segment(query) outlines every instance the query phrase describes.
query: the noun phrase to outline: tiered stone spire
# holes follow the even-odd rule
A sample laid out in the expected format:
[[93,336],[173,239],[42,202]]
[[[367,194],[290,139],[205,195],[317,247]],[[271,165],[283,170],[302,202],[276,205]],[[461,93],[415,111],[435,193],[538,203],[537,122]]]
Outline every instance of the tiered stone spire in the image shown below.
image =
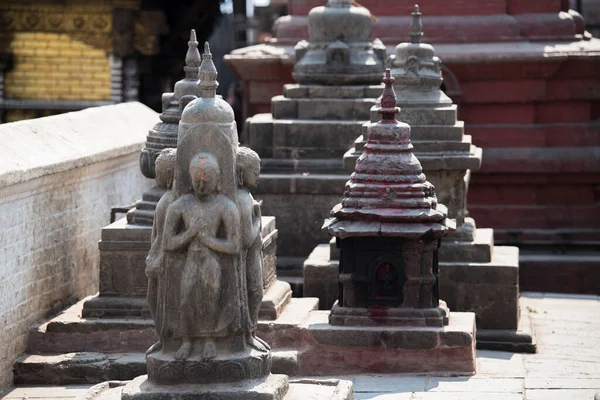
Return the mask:
[[411,39],[411,43],[415,44],[419,44],[423,35],[423,27],[421,21],[421,14],[419,10],[419,5],[415,4],[413,13],[411,14],[412,16],[410,24],[409,33]]
[[201,64],[198,76],[199,81],[198,85],[199,89],[199,96],[205,98],[216,96],[216,90],[218,86],[217,78],[218,74],[210,50],[209,42],[205,42],[204,51],[202,55],[202,64]]
[[309,42],[301,41],[296,46],[296,63],[293,75],[297,82],[303,84],[347,84],[352,85],[378,83],[383,72],[386,55],[385,47],[378,38],[372,42],[370,38],[373,24],[371,13],[365,7],[357,7],[349,0],[329,0],[325,6],[313,8],[308,15],[309,35]]
[[392,73],[396,78],[395,88],[399,91],[400,95],[398,99],[399,104],[414,105],[429,105],[452,104],[452,100],[439,89],[443,82],[440,59],[435,56],[434,49],[431,45],[421,42],[423,34],[423,28],[419,6],[415,4],[409,27],[410,44],[406,42],[398,44],[395,50],[395,54],[390,57]]
[[410,138],[410,126],[395,119],[401,110],[396,105],[396,96],[393,86],[394,79],[388,69],[383,80],[385,86],[379,111],[382,117],[379,122],[371,124],[368,128],[368,141],[365,147],[365,151],[356,162],[355,170],[346,186],[343,200],[331,212],[335,218],[326,223],[329,233],[340,238],[354,236],[386,236],[411,237],[428,233],[440,237],[448,230],[445,207],[439,209],[433,185],[427,182],[420,163],[413,153]]
[[[197,95],[198,87],[198,77],[201,59],[196,38],[196,32],[192,28],[190,35],[184,68],[185,77],[174,84],[174,92],[162,94],[162,111],[159,116],[160,120],[149,132],[146,143],[140,157],[140,169],[145,177],[155,179],[155,161],[161,151],[165,148],[177,148],[178,126],[182,111],[180,104],[181,98],[193,98]],[[156,204],[164,192],[161,188],[155,187],[143,194],[143,199],[136,204],[136,208],[127,215],[129,223],[152,226]]]

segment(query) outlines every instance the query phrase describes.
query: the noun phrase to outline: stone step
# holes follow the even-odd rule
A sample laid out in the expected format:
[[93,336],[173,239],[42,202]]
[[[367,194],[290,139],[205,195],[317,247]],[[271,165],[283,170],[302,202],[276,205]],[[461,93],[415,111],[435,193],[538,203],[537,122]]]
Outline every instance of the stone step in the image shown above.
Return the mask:
[[44,355],[24,355],[16,360],[13,368],[15,384],[50,384],[59,385],[72,384],[95,383],[111,380],[131,379],[146,373],[145,353],[115,353],[107,354],[95,352],[77,352],[71,353]]
[[485,263],[463,261],[445,262],[439,262],[439,288],[440,298],[446,301],[448,306],[451,310],[464,312],[471,311],[476,313],[478,329],[503,329],[516,330],[518,325],[519,271],[519,248],[510,246],[494,246],[491,262]]
[[[411,142],[416,147],[419,142],[426,142],[431,141],[435,142],[439,141],[444,142],[464,142],[464,121],[458,121],[452,125],[411,125]],[[362,126],[361,137],[356,139],[355,146],[358,149],[363,149],[366,142],[365,138],[368,136],[368,129],[369,123],[364,123]],[[471,139],[467,140],[471,143]]]
[[[469,153],[472,145],[472,137],[469,135],[463,135],[461,139],[457,141],[451,141],[442,139],[436,140],[425,140],[417,141],[410,139],[414,147],[413,151],[418,158],[420,153],[437,153],[458,152]],[[355,140],[354,145],[355,151],[363,153],[366,143],[365,138],[364,134]],[[435,129],[439,127],[431,127]]]
[[[453,126],[463,121],[457,121],[457,105],[452,105],[450,106],[420,108],[411,108],[407,107],[401,108],[401,112],[397,118],[401,121],[412,126],[410,127],[439,125],[444,126]],[[376,108],[370,110],[369,120],[373,122],[379,121],[381,117]]]
[[522,251],[520,255],[520,263],[521,267],[520,276],[522,290],[561,293],[600,294],[600,251],[570,251],[564,254],[552,254],[550,249],[545,252],[535,251]]
[[296,98],[300,99],[315,98],[340,99],[373,98],[378,98],[382,93],[384,87],[382,84],[376,85],[348,86],[306,85],[298,84],[285,84],[283,90],[283,95],[287,98]]
[[261,113],[248,118],[245,123],[244,128],[239,138],[241,143],[251,148],[259,154],[261,158],[273,158],[273,116],[269,113]]
[[494,233],[493,229],[480,229],[476,229],[475,239],[472,241],[459,241],[446,238],[442,239],[442,243],[439,249],[438,255],[440,263],[447,262],[471,262],[484,263],[491,262],[494,248]]
[[154,213],[154,212],[156,208],[157,202],[144,200],[141,200],[136,202],[135,206],[138,211],[148,211],[152,213]]
[[298,160],[303,159],[320,159],[341,158],[346,151],[351,147],[356,138],[360,135],[364,121],[348,121],[282,120],[274,120],[273,125],[273,158]]
[[[89,297],[68,308],[56,317],[30,331],[27,349],[27,354],[42,354],[84,352],[118,353],[135,352],[144,352],[154,343],[158,340],[152,320],[147,318],[81,318],[83,303],[92,298]],[[277,332],[281,330],[287,330],[302,323],[310,311],[317,309],[319,300],[315,298],[292,298],[277,320],[259,320],[259,335],[275,348],[281,348],[289,337],[278,337]]]
[[[23,355],[16,360],[13,367],[15,384],[23,385],[46,384],[60,385],[92,383],[98,383],[109,380],[129,380],[147,373],[146,366],[145,352],[126,353],[75,352],[71,353],[36,355]],[[272,351],[272,373],[277,374],[296,375],[298,367],[298,354],[296,350],[283,349]]]
[[335,98],[326,98],[328,99],[316,98],[305,99],[297,98],[287,98],[281,95],[273,97],[271,104],[272,113],[274,119],[297,119],[320,120],[356,120],[365,122],[369,120],[371,107],[375,105],[376,99],[352,98],[341,99]]
[[[415,154],[418,158],[426,175],[428,171],[455,170],[477,170],[481,167],[482,153],[482,149],[471,144],[469,152],[452,152],[444,153],[442,157],[439,153],[421,152],[415,151]],[[353,171],[357,159],[364,152],[358,151],[354,148],[350,148],[343,156],[343,166],[348,171]],[[417,142],[414,146],[417,147]]]
[[522,353],[537,353],[537,342],[533,322],[531,318],[529,309],[522,306],[520,298],[519,303],[520,315],[517,330],[497,329],[477,329],[477,349],[513,352]]

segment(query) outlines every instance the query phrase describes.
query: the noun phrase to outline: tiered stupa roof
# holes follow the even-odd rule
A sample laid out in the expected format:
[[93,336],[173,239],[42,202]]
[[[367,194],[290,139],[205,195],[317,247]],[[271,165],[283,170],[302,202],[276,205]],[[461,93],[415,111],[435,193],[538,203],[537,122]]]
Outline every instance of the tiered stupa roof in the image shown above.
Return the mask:
[[331,212],[334,217],[324,223],[330,234],[341,238],[353,236],[381,236],[412,237],[425,235],[442,236],[455,223],[446,219],[447,212],[445,207],[437,203],[434,186],[427,181],[419,161],[412,152],[413,147],[410,141],[410,125],[396,120],[400,110],[396,105],[396,97],[393,87],[394,79],[388,69],[383,80],[385,87],[381,100],[381,120],[368,126],[368,141],[365,147],[365,151],[356,162],[355,170],[345,188],[344,198]]

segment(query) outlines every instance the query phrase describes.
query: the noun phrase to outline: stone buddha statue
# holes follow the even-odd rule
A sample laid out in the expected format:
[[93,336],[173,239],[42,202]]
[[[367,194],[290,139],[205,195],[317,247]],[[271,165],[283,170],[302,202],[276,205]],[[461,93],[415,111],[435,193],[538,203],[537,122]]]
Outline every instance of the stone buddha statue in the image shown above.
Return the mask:
[[[269,374],[271,357],[268,345],[255,336],[258,314],[262,298],[261,215],[259,205],[247,190],[257,184],[260,170],[260,158],[250,149],[238,148],[238,137],[233,111],[225,101],[216,96],[217,74],[207,43],[199,71],[197,97],[184,96],[179,100],[183,110],[179,127],[172,186],[159,202],[154,222],[152,246],[147,261],[149,278],[158,281],[150,286],[155,288],[151,310],[160,340],[147,351],[148,380],[156,384],[227,382],[265,377]],[[157,173],[160,178],[167,174],[161,169],[169,163],[162,162],[162,152],[157,161]]]

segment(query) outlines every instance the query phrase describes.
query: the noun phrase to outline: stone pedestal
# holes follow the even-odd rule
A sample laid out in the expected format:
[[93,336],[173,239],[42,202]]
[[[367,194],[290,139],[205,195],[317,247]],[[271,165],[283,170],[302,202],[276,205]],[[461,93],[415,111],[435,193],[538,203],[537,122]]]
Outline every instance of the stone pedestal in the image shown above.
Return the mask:
[[326,311],[312,312],[308,321],[308,329],[313,343],[310,349],[299,355],[300,372],[310,375],[368,373],[430,373],[470,375],[476,371],[475,342],[475,317],[473,313],[460,313],[450,312],[448,325],[441,327],[384,326],[380,325],[366,326],[342,326],[329,324],[330,313]]
[[[225,399],[230,400],[234,399],[265,400],[282,398],[286,400],[303,400],[308,399],[331,400],[354,400],[354,395],[351,381],[331,379],[327,380],[306,379],[296,380],[289,380],[283,375],[271,375],[266,378],[247,382],[243,384],[232,384],[224,388],[207,385],[203,390],[193,390],[189,391],[175,390],[171,387],[159,387],[148,382],[146,376],[141,376],[130,382],[122,382],[116,381],[99,384],[91,388],[87,394],[86,400],[119,400],[123,397],[129,399],[143,398],[156,399],[164,399],[174,395],[179,399],[213,399],[218,400]],[[287,393],[282,397],[282,388],[287,388]]]
[[[146,258],[150,249],[151,226],[132,224],[128,224],[126,218],[122,218],[114,223],[103,228],[100,244],[100,291],[99,295],[85,302],[82,316],[86,318],[95,317],[105,318],[110,317],[137,317],[150,318],[146,300],[147,284],[147,278],[144,272],[146,265]],[[278,230],[276,229],[274,217],[262,217],[263,256],[263,300],[260,311],[260,318],[273,320],[277,318],[285,307],[291,300],[291,290],[289,285],[285,282],[277,280],[276,267],[276,254]]]

